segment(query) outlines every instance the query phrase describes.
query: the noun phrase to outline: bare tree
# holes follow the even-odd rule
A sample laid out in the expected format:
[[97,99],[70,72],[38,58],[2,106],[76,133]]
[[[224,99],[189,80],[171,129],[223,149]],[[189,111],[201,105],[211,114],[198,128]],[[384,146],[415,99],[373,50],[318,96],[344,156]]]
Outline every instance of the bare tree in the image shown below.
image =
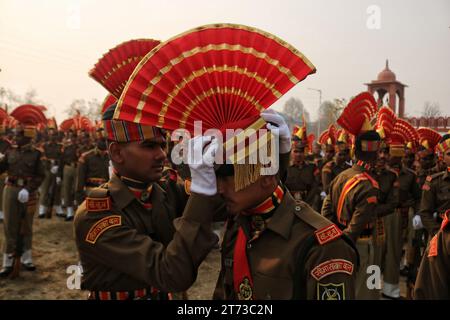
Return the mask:
[[32,104],[37,105],[42,103],[40,101],[37,97],[37,91],[33,88],[32,88],[25,92],[24,97],[22,100],[24,104]]
[[10,109],[14,108],[15,107],[24,103],[23,98],[19,95],[15,93],[10,89],[4,88],[5,87],[0,87],[0,99],[1,104],[5,106],[5,105]]
[[310,122],[310,115],[309,113],[304,106],[301,100],[297,98],[291,97],[292,98],[288,99],[283,107],[283,113],[287,116],[293,119],[293,121],[297,123],[298,124],[302,122],[302,114],[304,117],[306,122]]
[[321,128],[327,129],[330,124],[331,124],[336,122],[345,106],[346,106],[346,102],[345,99],[335,99],[332,101],[324,101],[320,107],[320,122]]
[[74,99],[70,105],[64,112],[70,117],[80,114],[87,117],[92,121],[99,120],[100,116],[100,104],[98,100],[94,99],[87,101],[83,99]]
[[438,117],[442,115],[439,104],[436,102],[430,103],[432,102],[426,101],[423,107],[422,112],[422,116],[427,118]]

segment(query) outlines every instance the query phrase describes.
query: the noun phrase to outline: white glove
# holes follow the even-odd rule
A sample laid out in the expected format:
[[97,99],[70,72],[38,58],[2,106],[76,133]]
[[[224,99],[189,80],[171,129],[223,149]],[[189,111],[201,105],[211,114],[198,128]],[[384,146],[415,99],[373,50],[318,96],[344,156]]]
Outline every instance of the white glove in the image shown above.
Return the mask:
[[424,228],[423,224],[422,223],[420,215],[415,215],[412,220],[412,225],[414,230],[419,230]]
[[28,190],[27,190],[24,188],[20,190],[18,194],[18,201],[22,203],[27,203],[29,200],[29,194]]
[[59,185],[61,184],[61,177],[56,177],[56,184]]
[[0,152],[0,160],[1,162],[4,158],[5,156],[6,155]]
[[113,170],[114,168],[112,164],[112,162],[110,159],[109,164],[108,170],[109,176],[109,178],[111,178],[113,174]]
[[266,127],[276,136],[279,136],[279,140],[280,146],[279,150],[282,155],[289,152],[291,148],[291,134],[288,126],[283,117],[274,110],[269,109],[261,112],[261,117],[267,122],[268,122]]
[[324,200],[325,199],[327,195],[326,192],[322,191],[320,194],[321,198],[321,200]]
[[50,172],[53,174],[57,174],[58,172],[59,167],[56,165],[55,165],[51,167]]
[[[211,136],[198,136],[188,141],[188,148],[187,157],[192,179],[190,190],[196,193],[210,196],[216,194],[217,192],[216,178],[214,168],[214,159],[219,147],[217,139],[212,140]],[[210,141],[211,143],[205,148],[205,147]]]

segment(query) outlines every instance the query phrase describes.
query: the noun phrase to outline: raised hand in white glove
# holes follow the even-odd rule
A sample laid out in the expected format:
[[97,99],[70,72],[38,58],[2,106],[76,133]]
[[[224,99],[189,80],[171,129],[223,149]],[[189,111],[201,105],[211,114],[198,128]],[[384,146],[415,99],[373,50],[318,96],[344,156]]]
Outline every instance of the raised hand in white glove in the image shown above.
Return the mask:
[[26,189],[24,188],[20,190],[18,194],[18,201],[22,203],[27,203],[29,200],[29,191]]
[[422,223],[420,215],[415,215],[412,220],[412,225],[414,230],[419,230],[424,228],[423,224]]
[[322,191],[320,194],[321,200],[324,200],[325,199],[327,195],[326,192]]
[[53,174],[57,174],[58,172],[59,167],[56,165],[55,165],[51,167],[50,172]]
[[219,147],[218,141],[210,136],[202,137],[204,136],[198,136],[188,141],[188,148],[187,157],[192,179],[190,190],[196,193],[210,196],[216,194],[217,192],[216,178],[214,168],[214,159]]
[[61,177],[56,177],[56,184],[59,185],[61,184]]
[[288,153],[291,149],[291,134],[288,126],[283,117],[275,111],[271,109],[267,109],[261,113],[261,117],[267,122],[268,122],[267,127],[275,136],[279,136],[279,140],[280,146],[279,150],[281,154]]

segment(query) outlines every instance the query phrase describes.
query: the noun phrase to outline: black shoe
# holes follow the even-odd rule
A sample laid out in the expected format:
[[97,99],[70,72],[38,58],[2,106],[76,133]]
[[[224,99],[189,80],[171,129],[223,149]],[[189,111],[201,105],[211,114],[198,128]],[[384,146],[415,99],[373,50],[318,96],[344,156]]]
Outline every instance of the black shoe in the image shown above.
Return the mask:
[[39,220],[40,219],[44,219],[45,218],[45,214],[41,214],[43,215],[38,215]]
[[12,273],[13,269],[12,267],[3,267],[0,271],[0,278],[5,278],[7,277]]
[[22,266],[25,270],[30,271],[34,271],[36,270],[36,266],[32,263],[22,263]]
[[65,221],[72,221],[74,217],[75,216],[69,216],[71,217],[67,217],[66,216]]

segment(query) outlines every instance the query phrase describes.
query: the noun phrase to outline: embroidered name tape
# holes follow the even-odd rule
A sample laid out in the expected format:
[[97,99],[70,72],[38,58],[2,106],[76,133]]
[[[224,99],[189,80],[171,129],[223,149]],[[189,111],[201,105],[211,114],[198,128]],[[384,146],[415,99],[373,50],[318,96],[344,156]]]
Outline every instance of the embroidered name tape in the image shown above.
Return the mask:
[[113,227],[122,225],[121,224],[121,216],[117,215],[114,215],[103,218],[94,224],[90,229],[86,237],[86,242],[93,244],[95,244],[99,237],[107,230]]
[[350,261],[343,259],[331,259],[333,260],[328,260],[322,263],[317,266],[311,271],[311,275],[315,280],[319,281],[325,277],[337,273],[344,273],[349,275],[353,275],[354,265]]

